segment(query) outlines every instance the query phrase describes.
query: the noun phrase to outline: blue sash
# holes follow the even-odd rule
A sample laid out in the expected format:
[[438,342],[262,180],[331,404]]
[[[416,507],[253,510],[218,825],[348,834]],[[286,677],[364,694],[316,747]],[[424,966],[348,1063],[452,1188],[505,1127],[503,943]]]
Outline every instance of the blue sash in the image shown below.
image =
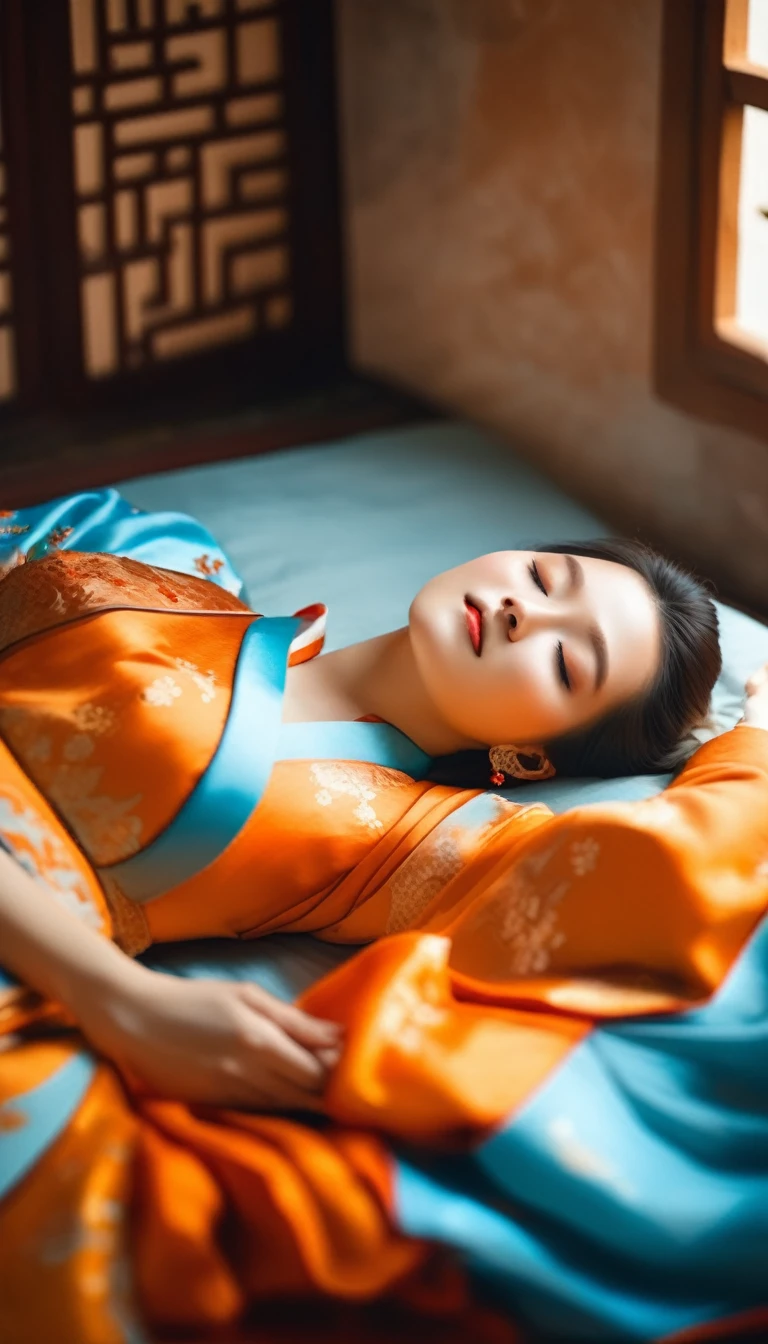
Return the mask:
[[326,722],[281,725],[281,714],[290,646],[300,624],[299,618],[262,618],[249,625],[240,648],[227,720],[218,747],[203,775],[173,820],[150,844],[126,860],[99,870],[116,881],[121,891],[135,902],[146,903],[192,877],[213,863],[235,838],[261,800],[275,762],[280,759],[327,759],[369,762],[396,769],[418,778],[425,776],[430,759],[401,732],[387,724],[359,722],[346,723]]

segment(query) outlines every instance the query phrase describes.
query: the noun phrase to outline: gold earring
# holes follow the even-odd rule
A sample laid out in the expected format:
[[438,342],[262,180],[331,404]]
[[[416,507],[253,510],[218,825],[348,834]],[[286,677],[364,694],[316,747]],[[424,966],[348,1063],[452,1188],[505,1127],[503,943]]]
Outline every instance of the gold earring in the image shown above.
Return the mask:
[[[506,776],[527,781],[539,781],[551,778],[557,773],[542,748],[535,747],[522,749],[510,744],[504,744],[490,748],[489,758],[492,769],[490,783],[498,787],[504,785]],[[532,767],[524,765],[523,760],[539,761]]]

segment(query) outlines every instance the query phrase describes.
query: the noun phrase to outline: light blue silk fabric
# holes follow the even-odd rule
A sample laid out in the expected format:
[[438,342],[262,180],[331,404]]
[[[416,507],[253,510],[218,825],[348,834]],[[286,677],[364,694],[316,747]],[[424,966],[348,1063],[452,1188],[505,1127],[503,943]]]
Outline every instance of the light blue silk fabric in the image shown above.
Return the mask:
[[[290,644],[301,622],[295,617],[271,617],[255,622],[246,632],[240,652],[228,718],[218,749],[193,793],[165,831],[146,848],[108,870],[128,897],[141,902],[149,901],[208,866],[230,844],[258,804],[276,758],[362,759],[424,776],[430,760],[401,733],[387,725],[365,723],[281,725],[281,709]],[[11,512],[0,518],[0,564],[16,551],[37,560],[53,548],[117,554],[165,568],[205,577],[237,594],[243,584],[213,537],[193,517],[173,512],[146,513],[133,506],[114,489],[101,489],[58,499],[46,504]]]
[[[460,1259],[482,1292],[539,1338],[558,1341],[653,1341],[680,1330],[731,1319],[768,1301],[768,919],[740,955],[719,992],[704,1007],[684,1014],[621,1022],[596,1028],[519,1112],[467,1155],[434,1157],[415,1149],[392,1153],[397,1221],[406,1233],[439,1242]],[[227,975],[254,980],[287,1000],[351,953],[296,936],[279,936],[240,946],[237,959],[222,954],[221,943],[154,947],[144,958],[152,966],[187,976]]]
[[[510,444],[467,422],[441,420],[379,431],[282,452],[163,473],[122,483],[127,498],[147,509],[183,509],[200,518],[223,545],[244,580],[256,611],[280,614],[322,599],[329,607],[327,647],[330,651],[404,625],[413,595],[434,575],[489,552],[511,548],[544,548],[550,542],[582,541],[610,534],[611,527],[538,471]],[[714,717],[723,730],[740,718],[745,679],[768,659],[768,626],[719,603],[724,668],[713,697]],[[516,802],[542,801],[556,813],[588,802],[631,801],[655,795],[669,781],[665,775],[643,775],[610,780],[556,779],[523,785],[509,794]]]
[[409,738],[394,726],[381,722],[353,721],[348,722],[322,721],[313,723],[288,723],[281,726],[277,747],[277,760],[301,759],[357,761],[380,764],[407,774],[416,779],[424,779],[433,761]]
[[[560,1341],[653,1341],[685,1329],[731,1318],[768,1303],[768,919],[740,955],[718,994],[704,1007],[682,1015],[629,1021],[595,1029],[518,1114],[468,1154],[445,1157],[414,1150],[392,1154],[396,1218],[405,1233],[439,1242],[459,1258],[482,1292],[538,1338]],[[144,959],[159,968],[187,976],[229,975],[252,980],[288,1000],[350,950],[328,949],[308,938],[277,936],[246,946],[237,962],[221,957],[219,943],[157,947]],[[22,1173],[67,1122],[91,1075],[83,1064],[71,1067],[35,1102],[34,1148],[7,1161],[9,1176]]]
[[52,548],[125,556],[155,566],[206,578],[242,597],[243,583],[219,545],[204,526],[186,514],[168,511],[145,512],[131,504],[113,488],[104,488],[62,497],[44,504],[9,512],[0,517],[0,564],[7,561],[16,550],[39,558]]
[[32,1168],[62,1131],[81,1104],[95,1071],[95,1062],[87,1051],[79,1051],[41,1083],[0,1106],[0,1199],[4,1198]]
[[275,759],[290,644],[300,624],[299,618],[277,618],[255,619],[245,632],[240,648],[227,719],[219,744],[203,775],[175,817],[153,842],[127,859],[104,870],[116,879],[125,895],[143,904],[195,875],[216,859],[237,835],[260,801]]
[[[405,1232],[442,1243],[463,1263],[482,1290],[536,1336],[556,1340],[643,1341],[735,1316],[768,1301],[768,920],[742,952],[725,983],[710,1003],[693,1013],[600,1026],[581,1043],[520,1111],[470,1153],[447,1157],[414,1150],[392,1153],[397,1219]],[[7,521],[30,532],[0,534],[5,549],[42,543],[56,526],[75,526],[64,545],[91,550],[111,550],[185,572],[200,573],[199,555],[224,559],[212,577],[229,587],[238,580],[210,535],[179,514],[141,516],[111,491],[99,491],[19,514]],[[230,947],[218,943],[152,948],[147,963],[180,974],[254,979],[287,1000],[351,952],[295,936]],[[85,1055],[29,1100],[37,1118],[30,1132],[34,1150],[8,1149],[10,1179],[18,1178],[67,1123],[91,1076]],[[290,756],[295,750],[287,733],[276,750]],[[314,592],[295,596],[288,608],[316,599]],[[381,741],[380,752],[403,750],[403,744]]]
[[301,623],[298,617],[264,617],[253,622],[242,637],[227,718],[218,747],[201,778],[177,814],[156,839],[128,859],[100,870],[115,878],[126,897],[145,904],[206,868],[228,847],[260,803],[275,761],[286,758],[348,760],[371,762],[424,777],[431,760],[400,731],[387,724],[367,722],[280,723],[290,645]]
[[516,1115],[469,1156],[433,1163],[408,1160],[397,1164],[397,1208],[404,1230],[451,1246],[482,1286],[533,1331],[558,1340],[646,1341],[768,1305],[768,918],[742,952],[719,992],[704,1007],[684,1014],[623,1022],[594,1029]]

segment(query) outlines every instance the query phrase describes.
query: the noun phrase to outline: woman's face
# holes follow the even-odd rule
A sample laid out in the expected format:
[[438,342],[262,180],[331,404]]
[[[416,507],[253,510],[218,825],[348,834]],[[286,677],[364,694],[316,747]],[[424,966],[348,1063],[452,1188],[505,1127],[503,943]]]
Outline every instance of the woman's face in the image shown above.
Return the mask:
[[441,718],[470,746],[541,744],[586,725],[640,694],[656,677],[661,654],[661,623],[655,601],[643,578],[623,565],[603,560],[550,553],[505,551],[489,554],[436,576],[419,591],[409,610],[411,648],[425,689]]

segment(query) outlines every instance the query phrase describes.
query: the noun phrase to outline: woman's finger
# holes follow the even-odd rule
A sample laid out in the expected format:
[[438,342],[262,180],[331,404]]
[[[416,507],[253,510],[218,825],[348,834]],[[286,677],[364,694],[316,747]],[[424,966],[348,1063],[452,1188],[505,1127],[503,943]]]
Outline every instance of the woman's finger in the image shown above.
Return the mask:
[[323,1047],[315,1051],[316,1056],[323,1065],[325,1069],[329,1072],[335,1068],[339,1062],[341,1055],[341,1046]]
[[313,1017],[293,1005],[285,1003],[253,985],[242,986],[244,1000],[266,1015],[295,1041],[313,1050],[337,1046],[341,1038],[341,1029],[336,1023]]
[[324,1085],[328,1072],[315,1054],[300,1045],[282,1030],[278,1024],[266,1019],[259,1011],[247,1012],[251,1021],[246,1021],[246,1043],[251,1045],[255,1057],[254,1068],[264,1068],[264,1055],[268,1056],[270,1070],[285,1080],[305,1089],[317,1091]]

